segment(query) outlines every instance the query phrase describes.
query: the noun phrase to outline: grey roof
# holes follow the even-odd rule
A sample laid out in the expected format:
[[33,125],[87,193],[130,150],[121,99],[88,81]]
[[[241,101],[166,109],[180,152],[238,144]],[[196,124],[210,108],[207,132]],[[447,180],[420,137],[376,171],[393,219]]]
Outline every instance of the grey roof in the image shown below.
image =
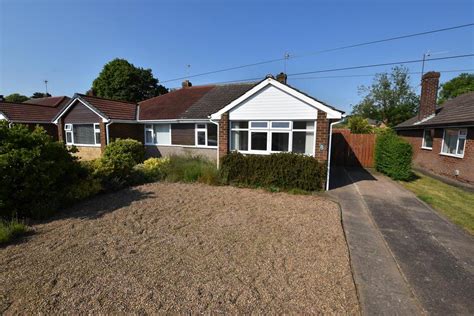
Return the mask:
[[199,119],[206,118],[212,114],[219,111],[224,107],[250,90],[259,83],[255,82],[253,83],[245,83],[221,85],[217,85],[214,87],[201,98],[193,104],[182,114],[180,118],[185,119]]
[[417,115],[396,126],[395,129],[408,129],[421,128],[433,126],[454,125],[474,125],[474,92],[469,92],[447,101],[439,108],[436,111],[436,115],[426,120],[420,120]]

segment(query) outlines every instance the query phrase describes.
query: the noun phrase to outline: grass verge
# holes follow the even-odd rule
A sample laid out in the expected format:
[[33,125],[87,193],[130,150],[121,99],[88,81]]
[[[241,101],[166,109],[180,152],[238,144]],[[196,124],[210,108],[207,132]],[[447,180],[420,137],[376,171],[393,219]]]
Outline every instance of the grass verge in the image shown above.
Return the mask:
[[16,220],[6,221],[0,220],[0,244],[4,244],[9,242],[13,240],[15,238],[26,233],[28,231],[28,227],[24,224]]
[[417,174],[418,179],[408,182],[400,182],[403,186],[416,194],[418,198],[419,198],[447,217],[454,223],[464,228],[472,234],[474,234],[474,193],[467,192],[461,189],[444,183],[440,181],[421,174]]

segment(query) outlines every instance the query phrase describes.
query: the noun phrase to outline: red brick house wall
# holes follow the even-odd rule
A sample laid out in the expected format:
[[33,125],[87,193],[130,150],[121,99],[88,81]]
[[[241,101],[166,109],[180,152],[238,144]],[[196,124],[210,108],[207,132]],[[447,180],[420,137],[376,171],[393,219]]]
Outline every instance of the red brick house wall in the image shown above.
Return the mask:
[[[463,158],[448,156],[440,154],[443,137],[443,128],[436,128],[434,133],[432,150],[422,149],[423,129],[413,130],[399,130],[398,134],[408,141],[412,146],[414,154],[413,159],[413,163],[414,167],[422,168],[430,172],[458,180],[463,182],[474,183],[474,128],[468,128],[464,156]],[[459,170],[459,176],[455,176],[455,170]]]
[[223,113],[219,122],[218,141],[218,151],[219,163],[221,162],[223,157],[228,154],[229,150],[229,128],[230,130],[229,121],[229,114],[227,113]]
[[327,113],[318,110],[318,115],[316,123],[315,157],[318,161],[322,162],[326,162],[328,158],[329,133],[330,122],[327,118]]

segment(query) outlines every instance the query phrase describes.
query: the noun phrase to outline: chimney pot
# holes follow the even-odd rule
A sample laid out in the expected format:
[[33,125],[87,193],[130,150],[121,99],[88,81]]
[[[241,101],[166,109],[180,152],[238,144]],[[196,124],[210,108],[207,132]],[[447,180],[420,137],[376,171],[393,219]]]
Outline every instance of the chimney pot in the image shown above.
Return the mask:
[[431,115],[435,114],[437,100],[438,88],[440,73],[431,71],[426,73],[422,76],[421,93],[419,112],[418,118],[421,120]]
[[272,78],[270,79],[274,79],[274,76],[272,74],[268,74],[264,77],[267,79]]
[[184,80],[182,83],[182,88],[184,88],[191,87],[192,85],[192,83],[188,80]]
[[286,84],[287,80],[287,75],[284,73],[283,72],[279,73],[276,77],[276,80],[280,82],[281,83]]

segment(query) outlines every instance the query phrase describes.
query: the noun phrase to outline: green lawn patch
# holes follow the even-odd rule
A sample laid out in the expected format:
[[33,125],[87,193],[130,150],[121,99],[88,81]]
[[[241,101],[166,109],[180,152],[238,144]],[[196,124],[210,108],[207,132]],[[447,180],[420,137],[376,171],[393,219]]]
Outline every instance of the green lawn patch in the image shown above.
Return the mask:
[[424,175],[418,174],[417,173],[418,179],[407,182],[399,182],[405,187],[416,194],[418,198],[419,198],[450,219],[451,221],[467,230],[472,234],[474,234],[474,193],[467,192],[461,189],[444,183],[440,181]]
[[0,244],[3,244],[9,242],[15,238],[26,233],[28,231],[28,227],[24,224],[15,220],[7,221],[0,220]]

